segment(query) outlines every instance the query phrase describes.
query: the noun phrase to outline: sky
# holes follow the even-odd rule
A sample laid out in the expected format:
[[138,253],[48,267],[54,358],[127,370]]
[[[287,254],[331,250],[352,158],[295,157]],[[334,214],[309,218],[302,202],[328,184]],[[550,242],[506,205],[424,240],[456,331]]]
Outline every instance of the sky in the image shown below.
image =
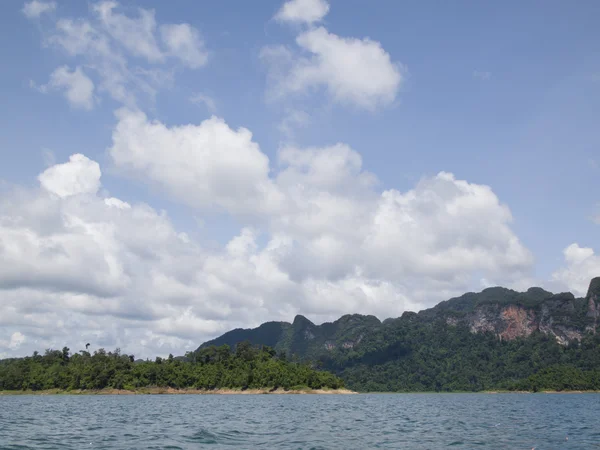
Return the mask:
[[235,327],[254,327],[267,320],[291,320],[299,313],[320,324],[350,313],[374,314],[381,319],[427,308],[450,297],[499,285],[522,291],[532,286],[584,296],[591,278],[600,275],[600,29],[599,1],[479,2],[327,0],[184,2],[6,1],[0,3],[0,124],[0,359],[48,349],[118,348],[139,358],[180,354]]

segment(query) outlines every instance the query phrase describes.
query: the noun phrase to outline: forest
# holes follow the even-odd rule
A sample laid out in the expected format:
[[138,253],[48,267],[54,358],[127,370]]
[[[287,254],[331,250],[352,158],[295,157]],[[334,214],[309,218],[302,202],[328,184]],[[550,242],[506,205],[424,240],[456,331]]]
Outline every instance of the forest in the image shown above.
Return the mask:
[[552,337],[537,331],[528,337],[505,341],[499,339],[491,333],[472,334],[466,326],[449,326],[443,323],[416,321],[393,328],[394,336],[373,336],[358,348],[334,352],[329,356],[322,356],[319,365],[339,375],[350,389],[359,391],[430,392],[470,392],[500,390],[529,391],[600,390],[600,335],[586,334],[581,341],[574,341],[565,346],[560,344]]
[[46,350],[44,354],[35,353],[31,356],[0,361],[0,390],[11,391],[29,390],[34,391],[53,389],[68,390],[99,390],[107,388],[133,390],[145,387],[169,387],[179,389],[189,388],[206,390],[267,388],[272,389],[338,389],[344,386],[343,381],[330,373],[313,369],[309,364],[288,361],[284,354],[277,354],[272,348],[265,346],[253,346],[243,341],[232,351],[229,346],[211,347],[187,353],[184,358],[169,357],[143,361],[134,359],[133,355],[122,354],[118,349],[111,352],[100,349],[91,353],[85,350],[72,354],[67,346],[61,350]]

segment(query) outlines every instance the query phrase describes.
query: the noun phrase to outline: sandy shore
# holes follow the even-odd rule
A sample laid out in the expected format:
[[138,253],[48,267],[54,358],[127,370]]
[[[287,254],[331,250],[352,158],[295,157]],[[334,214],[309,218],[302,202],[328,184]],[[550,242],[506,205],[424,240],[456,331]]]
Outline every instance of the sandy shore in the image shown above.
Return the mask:
[[346,389],[320,389],[316,390],[308,389],[299,390],[267,389],[223,389],[209,390],[189,389],[181,389],[153,387],[135,389],[133,390],[105,389],[99,390],[61,390],[57,389],[34,391],[0,391],[0,395],[156,395],[160,394],[183,395],[236,395],[279,394],[287,395],[292,394],[325,394],[329,395],[336,394],[355,394],[357,393]]

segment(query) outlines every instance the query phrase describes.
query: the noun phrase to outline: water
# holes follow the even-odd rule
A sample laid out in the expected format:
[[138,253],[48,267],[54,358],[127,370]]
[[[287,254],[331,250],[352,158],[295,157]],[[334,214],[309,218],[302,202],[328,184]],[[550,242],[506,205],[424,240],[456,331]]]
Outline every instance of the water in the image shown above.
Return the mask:
[[210,448],[351,449],[383,448],[404,449],[472,448],[491,449],[600,449],[600,394],[396,394],[384,395],[366,394],[361,395],[202,395],[104,396],[0,396],[0,449],[187,449]]

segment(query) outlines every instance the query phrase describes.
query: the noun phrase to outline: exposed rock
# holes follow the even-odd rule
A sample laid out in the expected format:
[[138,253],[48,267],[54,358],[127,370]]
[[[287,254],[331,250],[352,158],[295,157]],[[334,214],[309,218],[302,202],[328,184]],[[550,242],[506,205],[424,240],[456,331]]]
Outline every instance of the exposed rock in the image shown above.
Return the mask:
[[[511,340],[520,337],[527,337],[534,331],[538,329],[535,312],[526,309],[520,306],[511,305],[504,307],[497,305],[486,305],[477,308],[472,314],[467,316],[466,319],[472,332],[478,333],[485,332],[490,332],[505,340]],[[454,319],[455,323],[459,322]]]
[[595,302],[596,300],[597,302],[600,297],[600,277],[597,277],[591,280],[586,299],[590,299],[593,298]]
[[449,317],[447,318],[446,319],[446,324],[449,325],[454,326],[458,325],[459,321],[457,318],[453,317]]
[[502,317],[504,324],[504,329],[499,334],[502,339],[511,340],[520,337],[527,337],[537,328],[537,324],[535,320],[535,313],[522,307],[514,306],[508,306],[502,310]]

